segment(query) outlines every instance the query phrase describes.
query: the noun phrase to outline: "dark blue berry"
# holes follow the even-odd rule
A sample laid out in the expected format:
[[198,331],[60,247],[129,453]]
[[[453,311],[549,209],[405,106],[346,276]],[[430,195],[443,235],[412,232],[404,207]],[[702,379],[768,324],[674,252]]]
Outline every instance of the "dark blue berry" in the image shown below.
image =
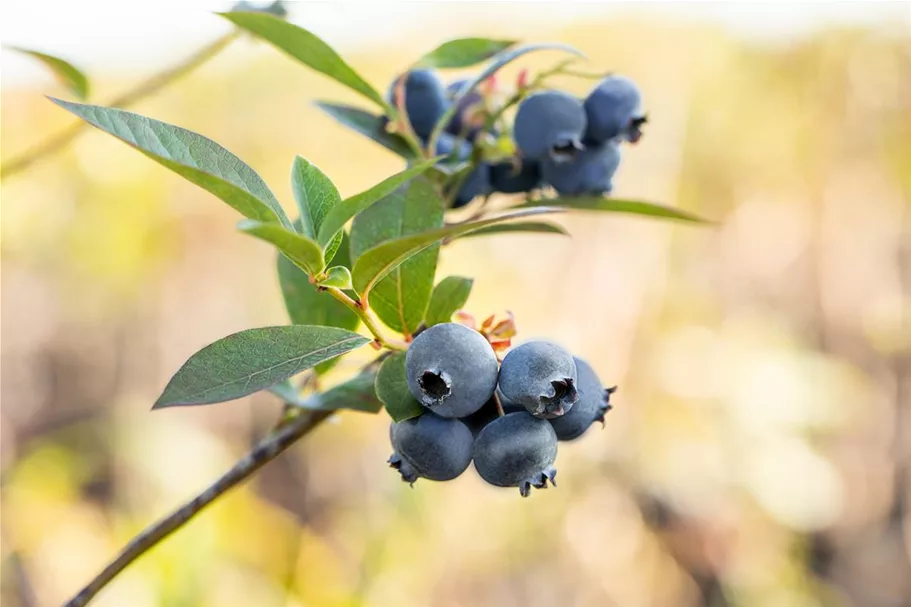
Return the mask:
[[548,418],[560,416],[572,408],[578,397],[576,389],[576,370],[572,355],[560,346],[549,341],[533,341],[521,345],[513,349],[507,354],[502,363],[499,376],[499,389],[506,398],[525,407],[528,412],[537,417]]
[[577,389],[579,397],[572,409],[562,416],[549,420],[553,427],[559,440],[568,441],[580,437],[596,421],[604,422],[604,413],[611,409],[610,396],[616,388],[605,389],[594,370],[582,359],[574,357],[577,373]]
[[520,102],[514,123],[514,139],[524,158],[536,159],[572,157],[581,147],[581,140],[585,132],[587,120],[582,103],[572,95],[559,91],[546,91],[532,94]]
[[546,488],[548,480],[554,482],[556,471],[553,467],[557,452],[557,440],[553,428],[547,421],[530,416],[527,412],[521,411],[497,418],[482,429],[475,440],[472,451],[475,468],[483,479],[492,485],[504,487],[519,487],[521,494],[527,497],[531,487]]
[[418,417],[391,424],[390,438],[394,451],[388,462],[400,472],[404,481],[412,483],[420,477],[438,481],[444,481],[456,478],[467,468],[471,460],[471,452],[473,441],[473,435],[463,423],[456,419],[446,419],[428,412]]
[[490,178],[492,190],[503,193],[523,193],[532,191],[541,185],[541,172],[539,163],[531,158],[523,160],[499,162],[490,166]]
[[628,78],[621,76],[608,76],[595,87],[584,101],[584,107],[587,118],[587,127],[584,140],[587,143],[601,144],[614,139],[622,139],[635,142],[642,136],[640,128],[645,121],[645,117],[641,109],[641,94],[635,83]]
[[[415,133],[424,141],[429,138],[436,124],[447,110],[450,104],[443,86],[436,74],[429,70],[420,69],[409,72],[406,78],[404,89],[405,98],[404,103],[407,116]],[[398,79],[391,84],[388,97],[391,104],[396,105],[395,93]]]
[[552,186],[561,195],[605,194],[611,192],[613,186],[612,180],[621,160],[620,146],[612,141],[601,145],[587,147],[574,157],[564,161],[556,161],[549,159],[542,162],[542,172],[543,180]]

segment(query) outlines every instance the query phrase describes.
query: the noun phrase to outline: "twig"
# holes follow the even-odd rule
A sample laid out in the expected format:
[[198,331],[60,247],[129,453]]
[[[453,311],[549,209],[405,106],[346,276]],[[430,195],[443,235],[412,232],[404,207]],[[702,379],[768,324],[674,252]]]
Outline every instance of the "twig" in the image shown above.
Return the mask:
[[64,607],[80,607],[85,605],[130,564],[172,533],[181,527],[224,493],[249,477],[267,463],[273,460],[330,415],[333,411],[308,411],[289,421],[257,444],[248,454],[203,492],[164,518],[148,527],[132,540],[113,561],[109,564],[87,585],[67,603]]
[[[187,74],[218,54],[241,34],[235,29],[204,47],[178,64],[154,75],[140,83],[138,86],[104,104],[111,107],[125,108],[154,93],[171,82]],[[84,121],[78,121],[57,134],[3,163],[0,167],[0,178],[8,177],[23,170],[35,162],[60,150],[81,133],[89,124]]]

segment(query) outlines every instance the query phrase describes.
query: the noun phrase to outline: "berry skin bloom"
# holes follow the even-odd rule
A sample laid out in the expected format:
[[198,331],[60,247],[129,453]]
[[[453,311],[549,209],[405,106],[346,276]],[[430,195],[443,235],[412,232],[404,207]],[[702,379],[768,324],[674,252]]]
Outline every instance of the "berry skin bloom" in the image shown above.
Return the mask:
[[595,421],[604,422],[604,415],[611,407],[610,402],[610,395],[614,392],[615,388],[605,389],[597,375],[588,363],[575,356],[574,360],[577,371],[577,386],[579,398],[570,411],[560,417],[549,420],[555,430],[558,440],[565,441],[573,440],[583,435]]
[[523,497],[529,494],[531,487],[546,488],[548,480],[554,482],[556,470],[552,465],[557,455],[557,440],[553,428],[547,421],[530,416],[527,412],[522,411],[500,417],[486,425],[477,436],[472,451],[475,467],[481,477],[490,484],[502,487],[518,487]]
[[491,344],[478,332],[458,323],[443,323],[431,327],[419,334],[409,347],[406,356],[406,375],[409,389],[414,397],[424,406],[440,416],[453,418],[464,417],[480,409],[492,396],[497,385],[498,362]]
[[437,481],[447,481],[458,477],[468,466],[471,460],[473,437],[469,429],[460,420],[443,418],[428,412],[418,417],[394,423],[390,427],[390,438],[394,451],[389,460],[390,465],[399,471],[403,480],[413,484],[419,477]]
[[549,341],[533,341],[521,345],[511,350],[504,359],[501,366],[499,378],[499,388],[503,395],[509,400],[525,407],[528,412],[537,417],[548,418],[560,416],[571,409],[578,397],[576,389],[576,370],[572,355],[562,347]]
[[549,158],[555,161],[570,158],[582,148],[581,141],[586,130],[587,122],[585,111],[581,102],[573,96],[560,91],[545,91],[531,94],[520,103],[515,118],[513,135],[517,146],[524,158],[539,160]]

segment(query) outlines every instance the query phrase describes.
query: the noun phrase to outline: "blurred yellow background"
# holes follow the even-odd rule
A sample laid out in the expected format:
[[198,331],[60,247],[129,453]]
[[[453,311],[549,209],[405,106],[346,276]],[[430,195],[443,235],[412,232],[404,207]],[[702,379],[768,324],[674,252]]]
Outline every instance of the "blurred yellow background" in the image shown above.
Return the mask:
[[[587,14],[551,22],[556,5],[455,3],[433,6],[390,3],[386,18],[397,23],[412,5],[421,17],[400,25],[405,35],[361,45],[345,57],[381,90],[408,62],[444,39],[473,34],[571,43],[589,54],[592,68],[626,73],[641,85],[650,119],[645,138],[626,152],[613,195],[662,202],[718,220],[717,226],[697,227],[620,215],[580,214],[561,219],[574,237],[517,235],[460,241],[443,251],[439,276],[458,274],[477,278],[467,310],[478,316],[513,311],[521,339],[551,337],[590,361],[606,383],[620,386],[605,428],[560,446],[558,487],[521,499],[517,491],[487,487],[471,469],[455,482],[404,484],[388,466],[387,416],[341,413],[132,566],[97,598],[97,606],[488,606],[822,606],[897,607],[911,605],[911,43],[907,22],[840,24],[775,38],[749,37],[728,26],[752,19],[757,9],[732,10],[728,25],[699,19],[697,7]],[[2,182],[2,596],[3,607],[59,605],[91,578],[137,532],[204,488],[269,430],[281,408],[270,394],[209,407],[148,411],[171,374],[198,348],[242,328],[286,323],[269,246],[234,231],[235,211],[107,135],[91,130],[66,150]],[[294,153],[316,162],[348,196],[402,168],[399,159],[321,114],[309,104],[318,98],[361,104],[354,95],[262,44],[242,38],[200,70],[130,109],[208,135],[254,166],[290,210],[289,169]],[[47,79],[2,88],[2,155],[5,160],[69,124],[72,118],[40,95],[66,95]],[[95,100],[105,100],[167,64],[147,55],[141,69],[92,73]],[[558,56],[541,52],[505,72],[548,67]],[[292,21],[308,27],[307,5],[292,8]],[[591,83],[566,78],[560,85],[582,94]],[[354,362],[340,364],[328,383],[356,371]],[[115,13],[110,28],[127,27]]]

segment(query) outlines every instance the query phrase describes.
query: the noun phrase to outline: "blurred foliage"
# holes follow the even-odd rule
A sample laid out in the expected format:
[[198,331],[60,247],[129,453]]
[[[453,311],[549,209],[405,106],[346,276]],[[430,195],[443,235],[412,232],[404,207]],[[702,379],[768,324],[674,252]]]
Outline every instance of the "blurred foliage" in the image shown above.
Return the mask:
[[[649,111],[648,131],[617,177],[615,196],[668,202],[720,222],[710,229],[618,216],[561,217],[573,240],[513,234],[454,242],[441,252],[440,273],[475,277],[469,310],[479,318],[508,309],[516,315],[520,340],[545,335],[571,346],[620,390],[604,431],[560,447],[560,486],[528,500],[485,486],[471,471],[454,483],[405,485],[384,465],[389,453],[386,419],[345,412],[135,564],[97,599],[98,606],[189,605],[372,605],[593,605],[895,606],[911,604],[909,450],[911,406],[911,218],[911,40],[886,31],[842,30],[778,45],[751,44],[695,23],[618,20],[534,33],[534,39],[572,41],[598,64],[632,76],[641,84]],[[59,605],[141,528],[199,491],[233,462],[280,415],[279,401],[266,393],[218,407],[150,413],[148,409],[174,369],[201,346],[241,328],[286,323],[271,249],[234,232],[235,214],[210,196],[108,137],[90,132],[62,155],[2,184],[2,593],[2,605]],[[193,76],[135,109],[213,137],[260,172],[289,210],[288,170],[298,152],[331,174],[346,197],[401,169],[399,158],[337,125],[309,103],[316,97],[358,103],[353,94],[248,41],[238,44]],[[33,90],[2,89],[2,149],[10,154],[68,122],[68,117]],[[401,41],[349,60],[381,89],[420,49]],[[331,386],[357,371],[356,355],[319,380]],[[548,65],[552,57],[530,55],[504,73]],[[584,93],[585,83],[568,78],[564,85]]]

